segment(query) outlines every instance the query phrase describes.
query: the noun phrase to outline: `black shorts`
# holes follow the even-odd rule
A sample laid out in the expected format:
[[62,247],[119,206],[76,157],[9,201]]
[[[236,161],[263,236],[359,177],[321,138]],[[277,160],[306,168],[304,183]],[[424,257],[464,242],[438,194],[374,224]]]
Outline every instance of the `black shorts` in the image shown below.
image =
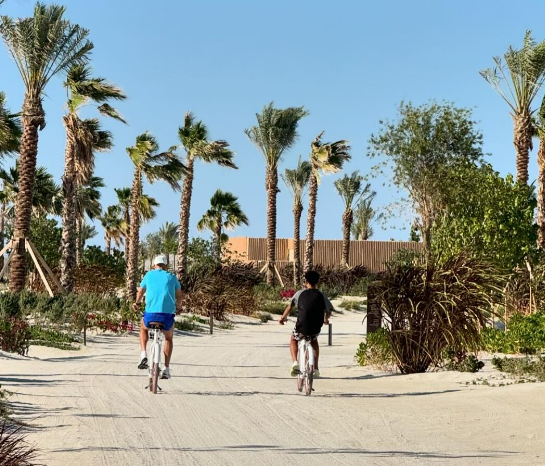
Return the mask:
[[[297,341],[304,339],[305,335],[301,333],[299,333],[296,329],[296,327],[294,327],[293,332],[294,339]],[[316,335],[309,335],[311,341],[316,341],[318,338],[319,334],[314,334]]]

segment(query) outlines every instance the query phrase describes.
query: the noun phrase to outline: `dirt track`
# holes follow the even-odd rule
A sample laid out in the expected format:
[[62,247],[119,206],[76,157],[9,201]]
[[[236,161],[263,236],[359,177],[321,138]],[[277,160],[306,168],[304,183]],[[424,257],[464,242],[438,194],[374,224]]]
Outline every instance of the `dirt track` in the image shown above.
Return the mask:
[[306,397],[296,392],[295,382],[288,374],[290,360],[287,345],[291,326],[282,327],[273,321],[263,325],[238,324],[234,330],[219,331],[214,335],[189,336],[181,333],[176,336],[171,380],[162,382],[164,392],[156,397],[145,391],[146,376],[135,368],[139,352],[136,336],[97,336],[89,346],[76,353],[44,348],[31,348],[31,360],[4,356],[0,360],[0,384],[15,393],[11,398],[17,411],[37,426],[29,438],[42,450],[42,460],[47,466],[128,465],[397,465],[446,464],[461,465],[545,465],[545,435],[542,427],[545,414],[545,384],[528,384],[497,388],[463,384],[477,376],[457,373],[433,373],[410,376],[396,376],[365,370],[354,365],[353,356],[362,333],[361,314],[349,313],[334,318],[334,346],[326,347],[327,337],[322,335],[322,378],[316,382],[314,395]]

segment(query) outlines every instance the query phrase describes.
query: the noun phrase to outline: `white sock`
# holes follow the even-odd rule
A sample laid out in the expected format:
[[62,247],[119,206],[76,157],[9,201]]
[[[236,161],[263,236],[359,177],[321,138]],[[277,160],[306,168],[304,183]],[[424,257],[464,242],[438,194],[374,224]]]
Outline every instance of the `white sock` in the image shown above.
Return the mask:
[[143,360],[145,358],[147,358],[147,354],[146,351],[141,351],[140,359]]

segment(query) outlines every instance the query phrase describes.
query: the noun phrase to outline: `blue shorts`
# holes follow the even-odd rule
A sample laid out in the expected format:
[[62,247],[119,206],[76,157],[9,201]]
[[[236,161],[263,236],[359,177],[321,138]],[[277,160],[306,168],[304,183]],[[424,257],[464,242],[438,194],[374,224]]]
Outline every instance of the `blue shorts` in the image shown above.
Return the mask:
[[149,322],[162,322],[165,326],[163,330],[167,331],[171,330],[174,324],[175,314],[163,313],[144,313],[143,319],[144,321],[144,325],[149,329]]

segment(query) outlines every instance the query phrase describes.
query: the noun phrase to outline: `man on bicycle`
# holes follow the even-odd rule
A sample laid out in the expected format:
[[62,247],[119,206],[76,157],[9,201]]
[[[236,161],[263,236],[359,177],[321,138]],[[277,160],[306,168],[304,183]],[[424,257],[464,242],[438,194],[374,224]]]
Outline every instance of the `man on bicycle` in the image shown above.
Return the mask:
[[170,379],[169,365],[173,350],[173,338],[175,313],[182,296],[180,283],[177,278],[166,270],[167,257],[162,254],[153,259],[153,269],[145,275],[138,289],[136,300],[133,306],[136,311],[145,296],[146,306],[140,329],[140,340],[141,354],[138,369],[148,369],[148,360],[146,350],[148,339],[148,327],[150,322],[159,322],[165,326],[162,330],[165,337],[164,353],[165,359],[165,367],[160,378],[165,379]]
[[304,276],[305,280],[306,289],[298,291],[293,297],[291,301],[288,305],[279,321],[282,325],[287,321],[287,317],[293,308],[297,306],[298,312],[297,321],[290,340],[290,350],[293,362],[290,372],[291,376],[296,376],[300,371],[297,355],[298,351],[298,342],[306,336],[311,338],[311,344],[315,353],[315,366],[314,377],[320,377],[318,362],[319,358],[319,353],[318,336],[324,323],[328,325],[333,307],[331,303],[326,296],[321,293],[317,288],[320,276],[316,271],[307,271]]

